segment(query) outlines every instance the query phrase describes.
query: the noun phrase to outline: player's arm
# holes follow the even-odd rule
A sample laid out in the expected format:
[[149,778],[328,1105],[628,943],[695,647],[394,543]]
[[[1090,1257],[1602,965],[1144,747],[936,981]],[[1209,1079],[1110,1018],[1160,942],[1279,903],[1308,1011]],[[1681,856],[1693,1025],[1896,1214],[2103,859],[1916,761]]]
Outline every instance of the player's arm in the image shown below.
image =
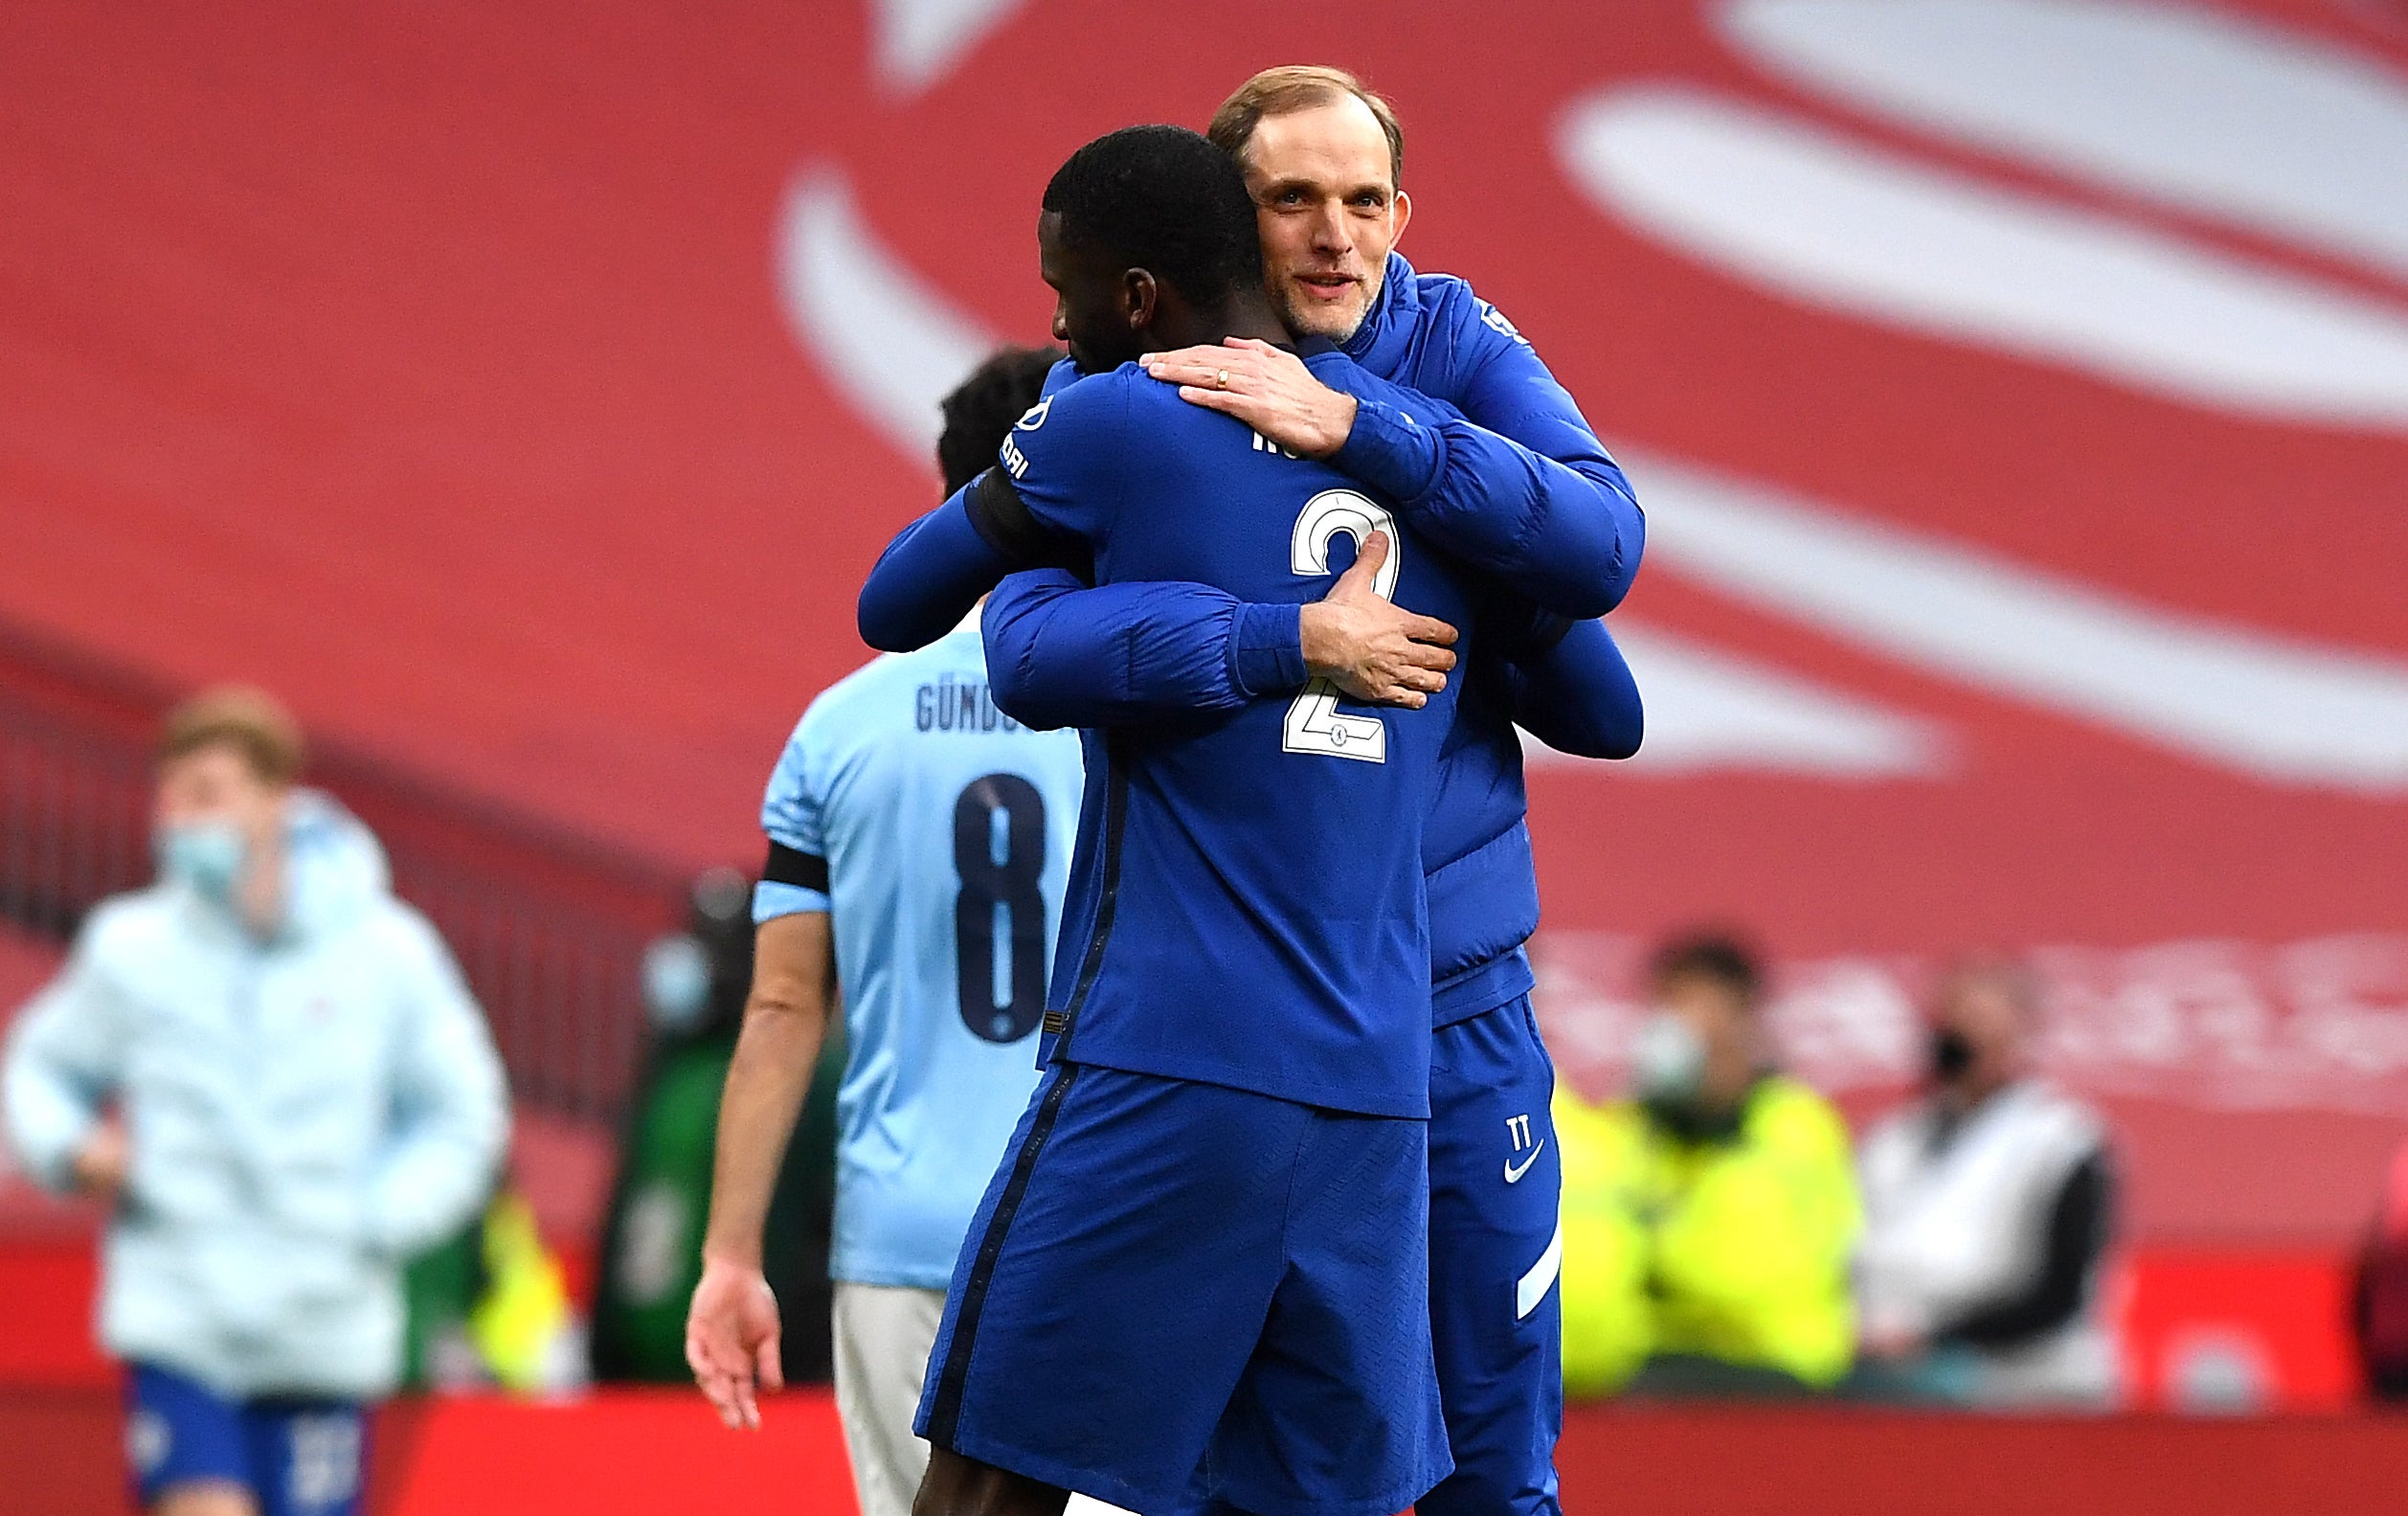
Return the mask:
[[829,882],[812,741],[824,708],[814,706],[790,738],[767,786],[761,814],[770,848],[753,904],[756,930],[754,972],[738,1039],[722,1093],[709,1211],[703,1246],[703,1272],[689,1305],[685,1352],[699,1385],[729,1427],[758,1425],[757,1388],[780,1388],[778,1308],[762,1274],[762,1237],[770,1197],[837,1002]]
[[1597,439],[1570,396],[1523,340],[1474,322],[1487,351],[1452,411],[1427,426],[1413,419],[1433,402],[1356,369],[1345,371],[1343,392],[1326,386],[1294,355],[1262,344],[1229,348],[1218,361],[1231,376],[1225,390],[1204,359],[1170,353],[1151,372],[1182,384],[1181,397],[1234,415],[1272,440],[1308,456],[1320,457],[1393,500],[1401,515],[1437,544],[1555,613],[1583,618],[1601,616],[1620,604],[1637,570],[1644,545],[1645,520],[1627,477]]
[[1354,699],[1416,708],[1441,689],[1455,661],[1452,627],[1391,605],[1371,588],[1388,544],[1378,537],[1321,601],[1304,606],[1249,602],[1198,583],[1133,581],[1090,588],[1065,571],[1015,574],[997,590],[981,618],[991,690],[1000,709],[1034,728],[1098,727],[1236,709],[1251,699],[1291,695],[1312,676],[1331,677]]
[[1514,722],[1559,752],[1595,758],[1626,758],[1637,753],[1643,736],[1643,703],[1632,673],[1604,622],[1594,619],[1565,622],[1554,618],[1561,635],[1538,637],[1531,645],[1517,649],[1506,667]]
[[772,1191],[824,1038],[835,996],[830,916],[822,909],[776,916],[757,926],[754,978],[722,1096],[709,1221],[703,1247],[703,1273],[690,1303],[686,1354],[702,1389],[728,1426],[758,1426],[757,1389],[781,1389],[778,1309],[762,1272],[763,1233]]
[[981,500],[1010,490],[1008,477],[992,467],[933,510],[905,527],[889,545],[864,583],[857,604],[858,628],[865,643],[883,651],[903,652],[925,646],[955,629],[975,603],[1006,575],[1047,560],[1045,544],[1026,534],[1016,537],[993,529],[999,508]]
[[1459,414],[1422,427],[1390,396],[1398,388],[1359,370],[1358,414],[1334,464],[1396,499],[1401,514],[1433,541],[1552,612],[1586,619],[1603,615],[1621,603],[1636,572],[1644,545],[1645,520],[1626,477],[1593,434],[1572,400],[1526,343],[1480,328],[1497,345],[1459,397]]
[[865,583],[857,608],[861,634],[870,645],[889,651],[911,651],[947,633],[1008,574],[1042,568],[1066,569],[1083,579],[1091,578],[1095,548],[1119,504],[1119,484],[1125,473],[1126,377],[1114,374],[1085,379],[1061,389],[1007,434],[995,465],[895,537]]
[[1305,679],[1299,649],[1298,606],[1251,605],[1206,584],[1170,581],[1132,581],[1089,588],[1067,571],[1047,570],[1012,575],[991,596],[981,621],[991,692],[999,709],[1032,728],[1104,727],[1173,715],[1233,711],[1254,697],[1300,688]]

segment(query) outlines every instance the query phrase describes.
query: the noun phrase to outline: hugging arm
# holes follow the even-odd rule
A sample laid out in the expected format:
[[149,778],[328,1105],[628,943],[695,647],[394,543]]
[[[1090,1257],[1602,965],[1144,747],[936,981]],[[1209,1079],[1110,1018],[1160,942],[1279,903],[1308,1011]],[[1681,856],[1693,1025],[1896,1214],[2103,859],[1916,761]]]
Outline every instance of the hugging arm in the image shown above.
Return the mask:
[[1603,621],[1587,620],[1568,623],[1549,646],[1525,648],[1504,667],[1511,686],[1514,722],[1557,751],[1587,758],[1625,759],[1638,752],[1643,735],[1643,706],[1635,680]]
[[1645,519],[1626,476],[1588,427],[1570,396],[1525,344],[1516,339],[1481,367],[1457,407],[1429,426],[1414,421],[1411,391],[1391,399],[1397,388],[1360,371],[1355,424],[1333,461],[1341,469],[1390,495],[1406,519],[1435,542],[1550,612],[1586,619],[1604,615],[1621,602],[1637,570],[1644,545]]
[[982,621],[991,691],[998,706],[1016,719],[1035,728],[1105,727],[1160,716],[1231,711],[1258,695],[1293,690],[1305,681],[1296,605],[1252,604],[1199,582],[1131,581],[1090,588],[1065,570],[1044,570],[1013,575],[994,593]]
[[990,683],[997,704],[1015,718],[1035,726],[1102,727],[1157,717],[1234,710],[1250,699],[1293,694],[1312,677],[1326,676],[1354,700],[1413,708],[1440,690],[1454,663],[1454,627],[1391,604],[1374,587],[1389,547],[1386,533],[1376,533],[1322,600],[1307,605],[1246,602],[1211,587],[1190,582],[1128,582],[1089,588],[1068,572],[1017,575],[998,591],[983,621]]
[[866,645],[884,651],[903,652],[924,647],[954,629],[979,599],[1020,564],[981,534],[974,524],[968,503],[988,476],[983,474],[934,509],[905,527],[889,545],[863,585],[856,609],[860,633]]

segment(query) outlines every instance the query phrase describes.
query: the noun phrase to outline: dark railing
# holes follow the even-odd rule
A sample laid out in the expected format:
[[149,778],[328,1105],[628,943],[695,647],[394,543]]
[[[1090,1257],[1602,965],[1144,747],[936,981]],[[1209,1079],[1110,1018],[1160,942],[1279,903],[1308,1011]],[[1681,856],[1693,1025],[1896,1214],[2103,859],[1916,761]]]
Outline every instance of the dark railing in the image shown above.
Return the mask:
[[[613,1119],[626,1099],[642,1034],[639,973],[642,948],[655,935],[682,924],[683,880],[672,871],[422,780],[337,743],[317,747],[307,781],[330,791],[376,832],[391,857],[396,891],[441,930],[486,1011],[520,1098],[566,1116]],[[0,623],[0,917],[63,941],[100,898],[148,882],[150,753],[159,718],[177,691]]]

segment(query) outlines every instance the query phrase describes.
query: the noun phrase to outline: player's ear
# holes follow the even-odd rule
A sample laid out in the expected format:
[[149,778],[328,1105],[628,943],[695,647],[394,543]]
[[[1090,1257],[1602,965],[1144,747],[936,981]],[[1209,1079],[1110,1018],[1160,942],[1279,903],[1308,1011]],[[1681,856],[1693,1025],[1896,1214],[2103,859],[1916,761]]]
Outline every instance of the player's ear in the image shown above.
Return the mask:
[[1153,275],[1146,270],[1134,268],[1125,271],[1122,277],[1120,295],[1122,309],[1132,331],[1141,331],[1150,327],[1155,317],[1159,296],[1159,288]]
[[1391,251],[1401,238],[1410,218],[1412,208],[1410,196],[1400,189],[1395,194],[1392,203],[1393,223],[1390,240]]

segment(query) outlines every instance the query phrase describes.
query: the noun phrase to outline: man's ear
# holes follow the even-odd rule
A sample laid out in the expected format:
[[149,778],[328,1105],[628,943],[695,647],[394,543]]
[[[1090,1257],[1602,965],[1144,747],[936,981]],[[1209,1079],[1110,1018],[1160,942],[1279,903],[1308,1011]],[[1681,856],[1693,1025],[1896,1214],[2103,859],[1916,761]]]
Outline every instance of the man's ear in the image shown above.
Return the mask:
[[1120,299],[1126,320],[1132,331],[1143,331],[1151,326],[1155,318],[1159,299],[1159,285],[1148,270],[1134,268],[1124,271],[1121,283]]
[[1392,204],[1393,225],[1390,243],[1391,251],[1401,240],[1411,215],[1412,204],[1408,194],[1400,190],[1395,194]]

